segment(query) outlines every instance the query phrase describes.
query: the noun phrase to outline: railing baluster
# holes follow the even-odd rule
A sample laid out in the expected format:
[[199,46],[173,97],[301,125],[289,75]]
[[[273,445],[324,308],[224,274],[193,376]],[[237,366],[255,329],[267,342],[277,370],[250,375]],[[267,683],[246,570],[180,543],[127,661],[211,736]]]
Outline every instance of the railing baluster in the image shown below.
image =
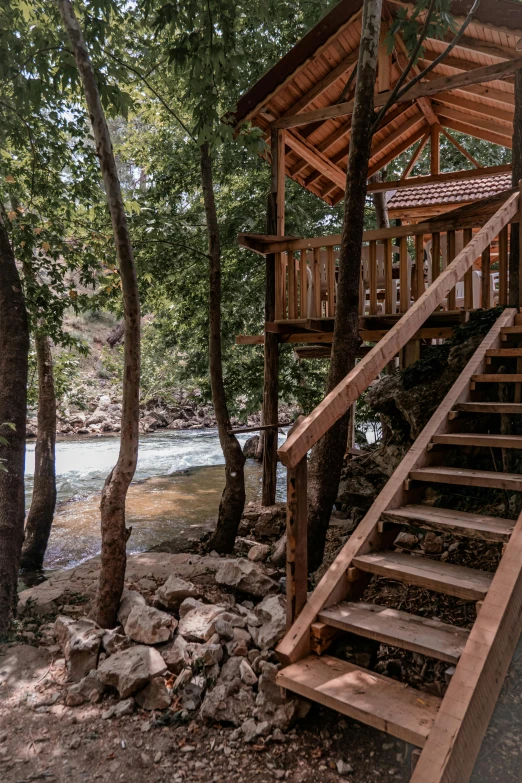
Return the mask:
[[335,270],[334,251],[333,246],[327,246],[327,281],[328,303],[328,317],[335,317]]
[[304,319],[308,317],[307,310],[308,276],[307,271],[308,266],[307,259],[307,251],[301,251],[300,264],[300,318]]
[[275,320],[283,320],[283,299],[284,293],[282,290],[282,254],[278,252],[275,256]]
[[384,240],[384,266],[385,288],[385,314],[392,314],[394,311],[392,300],[393,272],[392,267],[393,258],[392,260],[392,241],[390,237]]
[[359,286],[359,315],[364,317],[366,309],[366,289],[364,284],[363,265],[362,262],[360,267]]
[[[473,293],[473,266],[470,266],[464,276],[464,310],[471,310],[474,308]],[[463,230],[463,245],[466,246],[471,240],[473,236],[473,232],[471,228],[468,228]]]
[[377,244],[375,240],[369,242],[369,278],[370,300],[370,315],[377,315]]
[[288,254],[288,316],[290,320],[297,319],[296,304],[296,278],[295,257],[293,251],[289,251]]
[[399,271],[400,277],[400,312],[403,313],[409,309],[410,301],[410,294],[408,280],[408,258],[407,237],[401,237],[399,245],[400,253],[400,267]]
[[314,295],[313,299],[314,303],[314,317],[320,318],[322,316],[321,307],[321,281],[320,258],[320,248],[315,248],[313,251],[313,289]]
[[416,235],[415,237],[416,279],[414,299],[416,300],[421,296],[425,289],[424,280],[424,239],[423,235]]
[[508,232],[509,228],[507,225],[499,232],[499,305],[507,305],[508,301]]
[[486,309],[491,306],[491,274],[490,270],[491,260],[491,245],[482,252],[482,304],[481,302],[482,308]]
[[440,273],[440,257],[441,253],[440,236],[440,232],[435,232],[432,236],[432,250],[431,267],[431,271],[432,283],[436,280]]
[[300,613],[307,600],[308,573],[307,552],[307,455],[305,455],[296,466],[287,470],[287,512],[286,519],[287,553],[286,592],[287,598],[287,629],[291,626]]
[[[454,259],[456,254],[456,236],[454,230],[449,230],[447,233],[447,262],[448,266]],[[447,298],[448,306],[448,310],[451,311],[456,309],[456,290],[454,287],[449,293]]]

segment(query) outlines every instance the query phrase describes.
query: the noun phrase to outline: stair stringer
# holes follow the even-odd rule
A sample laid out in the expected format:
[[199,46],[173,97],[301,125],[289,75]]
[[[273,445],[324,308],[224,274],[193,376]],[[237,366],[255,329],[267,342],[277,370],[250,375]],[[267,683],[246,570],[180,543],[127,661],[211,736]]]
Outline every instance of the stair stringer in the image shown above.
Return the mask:
[[307,656],[311,649],[310,629],[320,611],[346,599],[357,600],[357,582],[348,582],[347,572],[356,556],[385,548],[387,535],[379,530],[379,520],[383,513],[411,502],[413,493],[404,488],[412,469],[428,466],[433,459],[433,452],[427,451],[433,435],[446,433],[450,425],[448,415],[455,405],[469,400],[470,394],[469,388],[471,376],[478,373],[486,364],[486,352],[490,349],[500,347],[501,329],[514,323],[516,310],[511,308],[504,311],[487,334],[450,390],[370,508],[350,538],[335,559],[309,598],[303,609],[278,646],[276,652],[283,665],[289,665]]

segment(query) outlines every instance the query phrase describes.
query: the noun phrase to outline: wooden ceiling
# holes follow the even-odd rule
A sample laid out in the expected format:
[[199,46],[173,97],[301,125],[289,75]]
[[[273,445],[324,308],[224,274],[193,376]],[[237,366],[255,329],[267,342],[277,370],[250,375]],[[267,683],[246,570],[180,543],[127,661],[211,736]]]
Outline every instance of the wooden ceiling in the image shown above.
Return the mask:
[[[355,80],[346,88],[357,59],[361,28],[362,0],[342,0],[296,46],[258,81],[239,101],[235,117],[237,126],[249,120],[269,134],[271,123],[281,118],[328,107],[353,98]],[[429,138],[430,128],[437,125],[510,148],[514,111],[514,85],[511,77],[475,84],[398,104],[388,111],[373,139],[369,175],[374,174],[420,139]],[[351,119],[349,115],[312,122],[287,129],[285,136],[285,158],[287,175],[332,206],[341,200],[344,193]],[[444,62],[428,75],[426,81],[451,76],[522,57],[522,51],[516,47],[522,37],[522,4],[511,0],[482,0],[475,17],[458,45]],[[376,92],[384,92],[393,87],[408,59],[404,42],[399,33],[391,56],[381,47]],[[442,51],[454,35],[449,32],[446,41],[427,39],[422,58],[415,68],[423,69]],[[410,8],[415,4],[404,0],[383,0],[383,30],[390,24],[399,6]],[[457,0],[451,6],[459,24],[463,21],[473,0]]]

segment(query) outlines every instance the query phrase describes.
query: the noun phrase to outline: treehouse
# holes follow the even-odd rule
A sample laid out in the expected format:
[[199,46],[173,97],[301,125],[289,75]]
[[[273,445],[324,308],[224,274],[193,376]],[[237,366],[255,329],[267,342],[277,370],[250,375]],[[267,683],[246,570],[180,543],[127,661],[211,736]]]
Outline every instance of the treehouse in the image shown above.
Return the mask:
[[[522,66],[522,4],[508,0],[483,0],[450,52],[440,58],[456,35],[449,32],[445,39],[427,38],[421,57],[407,78],[424,75],[388,107],[372,140],[367,192],[384,192],[394,226],[365,231],[360,255],[359,328],[363,344],[357,365],[311,414],[296,424],[277,453],[288,472],[287,531],[287,633],[277,649],[283,667],[277,678],[281,686],[411,743],[419,749],[411,783],[464,783],[468,780],[522,626],[522,521],[435,507],[423,502],[425,490],[442,484],[494,488],[522,493],[522,477],[517,473],[447,467],[447,449],[522,449],[522,439],[503,425],[522,412],[522,316],[509,303],[521,304],[519,267],[509,259],[518,257],[522,195],[512,182],[511,165],[481,167],[467,149],[461,133],[510,149],[514,135],[515,74]],[[237,127],[248,120],[263,131],[272,172],[266,235],[240,234],[240,245],[266,257],[265,328],[263,335],[238,335],[238,344],[265,343],[264,425],[266,432],[262,502],[275,502],[278,343],[294,343],[301,356],[328,356],[333,337],[341,235],[302,237],[285,235],[285,181],[288,176],[332,207],[344,198],[363,0],[342,0],[240,99],[235,117]],[[444,400],[311,595],[307,597],[307,457],[311,448],[350,408],[389,363],[399,358],[402,367],[418,359],[425,344],[446,339],[476,308],[505,308]],[[347,632],[451,664],[448,689],[438,697],[326,654],[334,638]],[[477,617],[469,630],[386,607],[361,603],[366,586],[377,575],[471,602]],[[504,544],[496,573],[394,551],[392,545],[399,531],[408,526]],[[384,107],[410,56],[399,32],[391,54],[384,41],[398,7],[411,12],[414,2],[384,0],[374,106]],[[440,142],[442,135],[468,159],[471,169],[441,171]],[[413,147],[400,179],[384,182],[373,176]],[[471,0],[455,0],[451,6],[459,29],[473,5]],[[429,143],[430,175],[410,176],[418,158]]]

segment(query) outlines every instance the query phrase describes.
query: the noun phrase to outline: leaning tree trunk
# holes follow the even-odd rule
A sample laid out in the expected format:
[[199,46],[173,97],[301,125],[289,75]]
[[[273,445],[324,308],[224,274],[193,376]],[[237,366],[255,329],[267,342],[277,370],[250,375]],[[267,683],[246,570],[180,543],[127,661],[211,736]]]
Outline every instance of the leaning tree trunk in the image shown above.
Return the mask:
[[[355,355],[360,342],[358,327],[359,286],[368,165],[371,147],[375,83],[381,19],[382,0],[366,0],[364,4],[361,39],[346,184],[344,217],[339,260],[339,273],[333,342],[326,393],[330,393],[355,365]],[[349,411],[326,433],[313,450],[310,469],[309,516],[308,546],[310,570],[315,570],[322,561],[331,512],[337,495],[347,440]]]
[[213,405],[218,428],[220,443],[225,459],[225,486],[220,502],[216,529],[209,542],[208,547],[222,553],[232,553],[245,502],[244,456],[237,438],[229,433],[231,426],[227,405],[223,376],[221,338],[221,254],[219,230],[213,187],[212,161],[208,142],[201,144],[201,178],[207,224],[210,272],[209,311],[209,362]]
[[22,551],[21,568],[34,570],[42,568],[53,520],[56,502],[55,452],[56,434],[56,403],[50,338],[46,335],[38,332],[35,337],[38,374],[38,406],[37,437],[35,451],[35,469],[32,501],[25,528],[25,539]]
[[[512,159],[512,185],[517,188],[522,177],[522,69],[515,72],[515,87],[514,91],[515,107],[513,126]],[[520,269],[519,224],[511,224],[511,234],[509,264],[509,304],[516,307],[520,307]]]
[[80,27],[75,16],[69,0],[56,0],[71,43],[83,86],[92,126],[110,212],[122,285],[124,309],[124,370],[120,449],[117,463],[107,478],[102,492],[101,507],[101,523],[102,545],[100,574],[97,594],[92,614],[101,627],[113,627],[116,623],[118,609],[124,585],[126,562],[126,542],[130,533],[125,526],[125,506],[127,491],[135,472],[137,462],[139,433],[140,332],[140,301],[135,264],[113,149],[93,69]]
[[[29,331],[23,291],[13,252],[5,226],[0,214],[0,434],[6,443],[0,442],[0,635],[7,631],[16,608],[18,572],[24,532],[24,477],[29,337]],[[15,429],[5,426],[10,423]]]

